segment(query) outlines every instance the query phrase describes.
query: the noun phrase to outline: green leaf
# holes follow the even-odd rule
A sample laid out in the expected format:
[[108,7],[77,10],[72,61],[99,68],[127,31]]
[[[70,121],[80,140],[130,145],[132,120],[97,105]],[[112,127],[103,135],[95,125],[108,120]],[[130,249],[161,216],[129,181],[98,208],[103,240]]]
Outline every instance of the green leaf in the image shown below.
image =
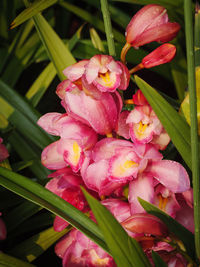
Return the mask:
[[200,5],[196,0],[196,10],[195,17],[194,36],[195,53],[195,65],[196,67],[200,66]]
[[21,243],[17,244],[18,245],[11,250],[10,249],[9,253],[20,258],[21,259],[31,262],[37,258],[39,256],[65,234],[70,230],[72,229],[68,228],[60,232],[55,232],[52,226],[49,228],[35,235]]
[[157,91],[140,78],[134,75],[136,83],[141,90],[158,117],[177,149],[188,166],[191,168],[191,154],[190,133],[190,127],[186,122],[173,108]]
[[21,175],[18,174],[1,167],[0,168],[0,184],[8,189],[33,202],[40,206],[45,208],[50,211],[67,221],[85,234],[105,250],[109,251],[103,239],[103,237],[97,225],[84,214],[68,203],[42,186]]
[[102,52],[105,52],[105,49],[101,40],[97,32],[94,28],[91,28],[90,30],[90,34],[91,40],[95,48]]
[[[21,96],[15,91],[10,88],[7,84],[0,80],[0,95],[4,99],[4,103],[6,101],[8,106],[10,107],[7,118],[22,134],[26,136],[31,140],[39,147],[42,149],[46,146],[52,141],[55,140],[53,137],[45,133],[36,123],[39,118],[40,114]],[[0,113],[5,113],[5,111],[0,105]]]
[[36,0],[34,3],[30,4],[30,6],[21,12],[14,20],[11,24],[11,29],[15,28],[16,27],[40,12],[49,7],[57,2],[57,0]]
[[129,266],[136,266],[134,267],[141,266],[139,267],[146,266],[150,266],[150,264],[142,249],[135,239],[130,238],[123,228],[108,210],[93,197],[82,188],[82,190],[92,210],[100,228],[104,236],[106,242],[115,261],[118,266],[128,267]]
[[[156,3],[157,4],[161,5],[167,8],[172,8],[177,7],[177,8],[182,6],[183,2],[182,0],[175,0],[177,1],[169,0],[157,0]],[[155,0],[113,0],[113,1],[129,3],[134,4],[146,5],[149,4],[155,4]]]
[[3,253],[2,251],[0,254],[0,266],[3,267],[36,267],[36,266],[29,263],[23,261],[16,258]]
[[167,265],[162,259],[159,255],[159,254],[155,252],[152,250],[152,258],[155,265],[155,267],[167,267]]
[[58,75],[61,80],[66,79],[66,78],[62,72],[66,67],[75,63],[76,62],[74,58],[68,49],[64,44],[57,34],[53,29],[48,23],[42,15],[38,14],[33,17],[36,28],[43,43],[47,51],[50,58],[54,64],[55,67],[57,71]]
[[188,254],[192,257],[194,257],[195,248],[194,245],[194,235],[188,230],[183,226],[167,214],[155,206],[142,199],[138,197],[138,199],[143,208],[149,213],[157,217],[163,221],[166,225],[170,232],[172,233],[182,241],[186,249]]
[[50,62],[38,77],[34,82],[26,94],[26,98],[29,99],[33,106],[34,107],[36,107],[42,97],[47,90],[51,82],[52,82],[56,75],[56,71],[54,66],[52,62]]

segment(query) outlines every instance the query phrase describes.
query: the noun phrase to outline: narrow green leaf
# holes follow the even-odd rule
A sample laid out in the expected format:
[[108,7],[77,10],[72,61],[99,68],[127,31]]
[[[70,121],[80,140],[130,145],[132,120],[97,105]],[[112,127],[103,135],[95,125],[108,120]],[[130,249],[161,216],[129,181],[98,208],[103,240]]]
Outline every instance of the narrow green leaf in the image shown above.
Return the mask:
[[159,254],[155,252],[152,250],[152,258],[155,265],[155,267],[167,267],[167,265],[162,259],[159,255]]
[[68,228],[60,232],[55,232],[53,228],[54,227],[51,227],[46,230],[45,230],[40,233],[35,235],[21,243],[17,244],[17,246],[13,248],[13,249],[9,251],[10,254],[18,257],[23,260],[27,260],[27,261],[31,262],[37,258],[39,256],[45,251],[59,239],[64,235],[70,230],[72,229]]
[[85,234],[105,250],[108,251],[108,249],[104,241],[101,233],[97,225],[84,214],[68,203],[64,200],[59,197],[40,185],[23,176],[8,170],[4,168],[0,167],[0,177],[1,175],[0,183],[1,185],[38,205],[45,208],[50,211],[67,221]]
[[11,24],[11,29],[15,28],[16,27],[40,12],[49,7],[57,2],[57,0],[36,0],[34,3],[30,4],[30,6],[21,12],[14,20]]
[[[156,0],[156,4],[158,4],[166,7],[167,8],[172,8],[176,7],[177,8],[182,6],[183,2],[182,0],[175,0],[177,1],[169,0]],[[113,0],[113,1],[129,3],[134,4],[146,5],[147,4],[155,4],[155,0]]]
[[41,14],[38,14],[33,17],[36,28],[43,43],[47,51],[50,58],[54,64],[55,67],[57,71],[58,75],[61,80],[66,79],[66,78],[62,72],[67,66],[71,65],[76,62],[74,58],[70,52],[56,33]]
[[29,263],[23,261],[11,256],[6,254],[2,252],[0,254],[0,266],[3,267],[36,267],[36,266]]
[[150,264],[142,249],[135,239],[131,239],[122,227],[109,211],[93,197],[82,188],[82,190],[92,210],[100,228],[104,236],[106,242],[117,265],[125,267],[128,266],[136,266],[134,267],[141,266],[139,267],[146,266],[150,266]]
[[36,107],[39,102],[41,98],[44,94],[48,88],[51,82],[52,82],[56,75],[56,71],[54,66],[52,62],[50,62],[38,77],[34,82],[26,94],[26,98],[29,99],[33,106],[34,107]]
[[38,180],[43,181],[44,181],[51,172],[41,164],[41,150],[37,150],[33,144],[21,134],[15,130],[10,134],[8,139],[10,143],[19,156],[23,159],[21,160],[30,160],[33,162],[32,165],[29,166],[30,169]]
[[142,91],[144,95],[155,112],[177,149],[188,166],[191,168],[191,155],[190,132],[190,127],[186,122],[173,108],[157,91],[140,78],[138,76],[134,76],[136,82],[138,86]]
[[31,160],[29,161],[23,161],[17,162],[12,164],[12,169],[14,172],[18,172],[26,168],[31,166],[33,163],[33,161]]
[[[105,33],[104,25],[102,20],[98,19],[100,18],[94,16],[85,10],[82,9],[78,7],[67,2],[64,2],[62,1],[58,3],[64,8],[72,12],[83,19],[83,20],[88,22],[92,24],[94,27],[98,29],[104,33]],[[118,31],[114,29],[113,28],[113,32],[115,40],[121,43],[125,42],[125,38],[123,34],[122,34]]]
[[[10,88],[7,84],[0,80],[0,94],[7,103],[13,110],[14,107],[14,111],[10,114],[10,110],[9,108],[9,113],[7,118],[10,122],[14,124],[15,126],[21,133],[29,138],[42,149],[46,146],[52,141],[55,140],[53,137],[45,133],[36,123],[40,116],[40,114],[21,96],[15,91]],[[1,110],[1,106],[0,108],[0,112],[5,112],[5,110]]]
[[101,40],[97,32],[94,28],[91,28],[90,30],[90,34],[91,40],[95,48],[102,52],[105,52],[105,49]]
[[171,233],[172,233],[182,241],[186,249],[188,254],[193,258],[194,258],[195,249],[194,246],[194,235],[188,230],[183,226],[167,214],[155,206],[140,198],[138,198],[139,201],[143,208],[149,213],[157,217],[163,221],[166,225]]

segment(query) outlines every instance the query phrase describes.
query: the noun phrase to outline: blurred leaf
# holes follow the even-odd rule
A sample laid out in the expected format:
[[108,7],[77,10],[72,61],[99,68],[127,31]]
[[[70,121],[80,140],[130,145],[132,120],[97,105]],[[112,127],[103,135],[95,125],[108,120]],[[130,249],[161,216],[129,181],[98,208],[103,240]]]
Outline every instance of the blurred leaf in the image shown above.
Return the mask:
[[[182,6],[183,2],[182,0],[175,0],[177,1],[171,0],[157,0],[156,3],[157,4],[161,5],[167,8],[172,8],[176,7],[177,8]],[[133,4],[147,5],[148,4],[155,4],[155,0],[114,0],[112,1],[121,2]]]
[[122,227],[109,211],[93,197],[82,188],[82,190],[89,204],[101,230],[104,236],[106,242],[117,265],[125,267],[126,266],[133,266],[137,267],[138,266],[143,267],[150,266],[150,264],[140,245],[138,244],[136,240],[128,236],[128,235]]
[[194,243],[194,235],[188,230],[183,226],[167,214],[155,206],[142,199],[138,197],[138,199],[143,208],[149,213],[157,217],[163,221],[166,225],[169,231],[172,233],[182,241],[186,249],[188,254],[192,257],[194,257],[195,250]]
[[94,28],[90,28],[90,34],[91,40],[95,48],[102,52],[105,52],[105,50],[102,42],[98,34]]
[[42,97],[48,88],[51,82],[52,82],[56,75],[56,71],[54,66],[52,62],[46,66],[46,67],[34,82],[26,94],[26,96],[30,101],[32,103],[33,107],[36,107]]
[[[22,134],[26,136],[31,140],[39,147],[43,149],[46,146],[52,141],[55,140],[52,136],[46,134],[36,123],[39,118],[39,113],[32,107],[30,105],[25,99],[16,92],[10,88],[7,84],[0,80],[0,94],[1,95],[10,107],[16,109],[10,115],[10,111],[7,115],[7,118]],[[4,111],[0,105],[0,113],[5,112],[5,109]]]
[[0,183],[1,185],[27,199],[43,207],[64,219],[81,231],[100,246],[104,249],[108,251],[108,249],[104,241],[101,233],[97,225],[84,214],[73,206],[48,190],[40,185],[23,176],[16,173],[10,171],[4,168],[0,167],[0,177],[1,175]]
[[188,166],[191,168],[191,155],[190,132],[190,128],[186,122],[173,108],[158,92],[139,77],[135,75],[135,80],[138,86],[141,90],[158,117],[177,149]]
[[[92,24],[94,27],[98,29],[104,33],[105,33],[105,30],[103,21],[98,18],[99,17],[94,16],[85,10],[82,9],[78,7],[67,2],[62,1],[58,3],[63,7],[77,15],[77,16],[82,18],[83,20],[88,22]],[[114,29],[113,28],[113,32],[115,40],[121,43],[125,42],[125,38],[123,34],[122,34],[118,31]]]
[[3,253],[2,251],[0,254],[0,266],[3,267],[36,267],[36,266],[29,263],[23,261],[16,258]]
[[30,140],[27,141],[24,137],[24,136],[20,134],[15,130],[10,134],[8,139],[12,146],[20,157],[24,160],[30,160],[34,163],[28,168],[34,173],[36,178],[40,180],[40,182],[45,180],[44,179],[52,172],[45,167],[41,164],[41,150],[36,150],[36,149],[32,143],[31,144]]
[[58,75],[61,80],[66,79],[66,78],[62,72],[67,66],[71,65],[76,62],[73,56],[53,29],[44,18],[42,15],[38,14],[33,17],[36,28],[43,43],[47,51],[50,58],[54,64],[55,67],[57,71]]
[[9,208],[17,205],[21,203],[22,201],[23,203],[23,199],[17,195],[10,191],[2,187],[0,187],[0,210],[2,211]]
[[175,57],[170,63],[172,75],[176,88],[177,94],[180,101],[182,101],[184,98],[185,92],[187,85],[187,65],[184,53],[183,54],[181,46],[177,43],[176,44],[177,52]]
[[32,165],[33,163],[32,159],[31,161],[23,161],[17,162],[12,164],[12,169],[15,173],[16,172],[20,171]]
[[11,250],[8,252],[11,254],[15,256],[15,255],[24,260],[29,260],[27,261],[32,262],[34,260],[39,256],[52,245],[65,234],[71,229],[69,228],[68,228],[60,232],[55,232],[52,226],[48,229],[43,231],[38,234],[35,235],[21,243],[20,243],[15,247]]
[[21,12],[14,20],[11,24],[11,29],[15,28],[16,27],[21,24],[27,20],[31,18],[38,13],[49,7],[57,2],[57,0],[37,0],[33,2],[35,3],[30,4],[30,6]]
[[[4,218],[8,232],[12,231],[25,220],[30,217],[37,212],[42,208],[28,201],[25,201],[13,209],[9,212],[8,211],[4,217]],[[15,222],[14,224],[13,222],[13,218]]]
[[155,265],[155,267],[167,267],[167,265],[162,259],[159,255],[159,254],[152,250],[152,258]]
[[[200,136],[200,66],[198,67],[196,67],[196,85],[197,101],[197,110],[198,126],[198,133]],[[181,110],[185,117],[189,125],[190,125],[190,111],[189,98],[189,94],[188,92],[184,100],[181,105]]]

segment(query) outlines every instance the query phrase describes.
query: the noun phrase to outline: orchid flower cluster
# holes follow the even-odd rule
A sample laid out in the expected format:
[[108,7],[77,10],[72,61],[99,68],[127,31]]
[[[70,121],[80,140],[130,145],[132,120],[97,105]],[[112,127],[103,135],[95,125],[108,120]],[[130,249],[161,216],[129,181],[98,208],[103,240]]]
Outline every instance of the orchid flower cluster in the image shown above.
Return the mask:
[[[63,114],[55,112],[45,114],[39,119],[38,123],[47,133],[60,137],[59,139],[45,148],[42,153],[41,160],[43,165],[54,172],[48,176],[51,180],[45,185],[48,189],[81,211],[89,213],[91,219],[96,221],[80,188],[80,184],[104,205],[118,220],[130,236],[138,240],[145,252],[149,257],[152,250],[157,251],[169,266],[186,266],[187,260],[170,244],[173,240],[164,224],[157,218],[146,213],[138,201],[138,196],[155,205],[174,218],[192,232],[194,227],[193,218],[193,206],[192,191],[188,174],[180,163],[164,159],[160,151],[164,150],[170,141],[169,137],[155,113],[140,90],[135,93],[131,101],[134,105],[134,109],[122,111],[123,105],[123,100],[117,89],[126,90],[129,85],[130,74],[143,67],[148,68],[168,62],[175,56],[176,48],[171,44],[164,44],[146,56],[138,66],[129,72],[125,64],[125,56],[128,50],[132,46],[136,48],[153,41],[166,42],[172,40],[177,34],[180,28],[179,24],[169,22],[166,9],[158,5],[148,5],[143,8],[133,17],[126,30],[127,43],[122,51],[121,61],[115,61],[110,55],[96,55],[89,59],[82,60],[66,68],[63,72],[67,79],[61,82],[56,89],[56,93],[61,100],[61,104],[65,110]],[[58,242],[55,248],[55,252],[63,261],[63,266],[117,266],[111,256],[77,230],[73,229]],[[68,226],[68,222],[57,216],[54,221],[54,231],[61,231]]]

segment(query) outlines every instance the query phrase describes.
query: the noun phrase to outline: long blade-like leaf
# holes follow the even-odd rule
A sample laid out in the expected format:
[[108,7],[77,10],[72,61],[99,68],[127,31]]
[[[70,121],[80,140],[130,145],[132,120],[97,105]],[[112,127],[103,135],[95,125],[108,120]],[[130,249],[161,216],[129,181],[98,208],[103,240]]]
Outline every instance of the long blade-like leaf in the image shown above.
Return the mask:
[[122,227],[109,211],[94,198],[83,189],[82,189],[85,196],[94,214],[100,228],[104,236],[106,242],[111,252],[114,259],[118,266],[128,267],[129,266],[141,267],[150,266],[150,264],[143,251],[137,241],[129,237],[128,235]]
[[76,62],[74,58],[68,49],[64,44],[57,34],[41,14],[38,14],[33,17],[36,28],[45,47],[51,60],[52,60],[57,71],[58,75],[61,80],[66,79],[66,78],[62,72],[67,66],[71,65]]
[[99,229],[96,224],[80,211],[67,202],[40,185],[23,176],[8,170],[4,168],[0,167],[0,174],[1,178],[0,180],[0,184],[10,190],[50,211],[67,221],[85,234],[95,242],[103,248],[108,251],[108,249],[104,241],[101,233]]
[[167,132],[172,140],[172,141],[188,166],[191,168],[191,155],[190,132],[190,127],[186,122],[173,108],[157,91],[140,78],[137,76],[135,76],[135,80],[138,86],[141,90],[158,117]]
[[0,266],[3,267],[36,267],[36,266],[31,264],[18,259],[9,255],[5,254],[2,251],[0,254]]
[[56,0],[37,0],[33,3],[27,8],[20,13],[14,20],[11,24],[11,29],[15,28],[16,27],[34,16],[35,15],[47,8],[56,3],[58,1]]

